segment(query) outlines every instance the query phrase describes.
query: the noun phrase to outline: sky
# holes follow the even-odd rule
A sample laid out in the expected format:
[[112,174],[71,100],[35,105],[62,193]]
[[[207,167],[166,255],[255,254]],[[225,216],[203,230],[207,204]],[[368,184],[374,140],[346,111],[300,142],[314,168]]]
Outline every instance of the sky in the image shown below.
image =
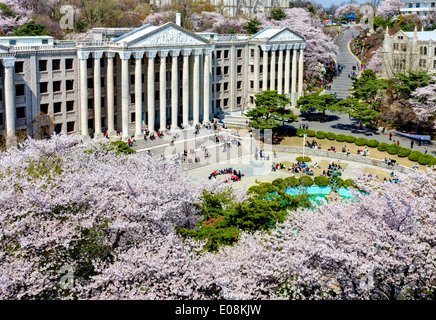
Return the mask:
[[[313,2],[320,4],[325,8],[331,8],[329,7],[333,4],[339,5],[344,2],[349,2],[346,0],[313,0]],[[367,2],[367,0],[357,0],[358,2],[362,4]]]

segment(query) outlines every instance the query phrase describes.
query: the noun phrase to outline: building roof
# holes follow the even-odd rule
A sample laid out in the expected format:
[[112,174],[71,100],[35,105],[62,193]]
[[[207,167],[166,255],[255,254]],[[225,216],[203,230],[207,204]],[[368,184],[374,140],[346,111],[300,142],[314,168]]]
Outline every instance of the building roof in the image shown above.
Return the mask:
[[[427,41],[431,40],[429,39],[436,40],[436,30],[432,30],[434,31],[423,31],[417,32],[418,40]],[[404,32],[407,36],[412,38],[414,36],[414,32]]]

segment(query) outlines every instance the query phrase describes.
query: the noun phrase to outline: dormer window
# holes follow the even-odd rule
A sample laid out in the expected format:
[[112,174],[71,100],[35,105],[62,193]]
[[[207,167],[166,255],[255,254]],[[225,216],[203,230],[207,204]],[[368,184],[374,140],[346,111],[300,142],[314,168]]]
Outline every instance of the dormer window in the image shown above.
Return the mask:
[[48,39],[42,39],[42,44],[48,44]]
[[16,45],[16,40],[9,40],[9,45]]

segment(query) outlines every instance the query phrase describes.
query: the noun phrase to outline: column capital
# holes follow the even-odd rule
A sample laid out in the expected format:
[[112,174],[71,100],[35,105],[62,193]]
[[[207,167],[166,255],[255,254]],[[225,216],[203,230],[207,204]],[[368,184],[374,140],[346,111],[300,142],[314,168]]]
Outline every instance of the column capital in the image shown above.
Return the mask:
[[300,49],[300,44],[299,43],[295,43],[293,46],[293,49],[296,50]]
[[273,45],[272,44],[271,49],[272,51],[276,51],[278,49],[279,45],[277,44]]
[[193,55],[198,56],[202,54],[203,53],[203,49],[201,48],[197,48],[193,50]]
[[263,51],[270,51],[271,49],[271,45],[262,45],[260,46]]
[[77,54],[80,60],[87,60],[89,57],[91,52],[89,51],[78,51]]
[[306,48],[306,44],[305,43],[301,43],[303,44],[300,44],[300,49],[303,50]]
[[179,49],[173,49],[175,50],[171,50],[170,53],[172,57],[178,57],[180,54],[181,50]]
[[135,59],[142,59],[144,55],[144,52],[134,52],[133,55]]
[[15,62],[16,60],[13,56],[13,58],[11,57],[7,57],[9,58],[4,58],[2,61],[3,66],[6,68],[10,68],[15,66]]
[[115,52],[105,52],[106,57],[109,58],[114,58],[116,54]]
[[157,50],[149,50],[145,52],[148,59],[149,58],[155,58],[157,54]]
[[168,56],[169,52],[169,50],[159,50],[159,56],[162,58],[166,58]]
[[119,52],[119,55],[122,60],[126,60],[130,59],[131,53],[132,52]]
[[192,49],[184,49],[182,50],[181,51],[181,52],[183,56],[190,56],[192,51]]
[[103,51],[96,51],[91,53],[93,54],[92,55],[94,59],[101,59],[103,56]]
[[286,49],[287,45],[285,44],[280,44],[279,46],[279,50],[283,51],[284,50]]
[[286,47],[287,50],[289,50],[293,49],[293,44],[287,44]]
[[210,47],[212,48],[205,48],[204,50],[204,54],[208,55],[212,53],[214,51],[214,47]]

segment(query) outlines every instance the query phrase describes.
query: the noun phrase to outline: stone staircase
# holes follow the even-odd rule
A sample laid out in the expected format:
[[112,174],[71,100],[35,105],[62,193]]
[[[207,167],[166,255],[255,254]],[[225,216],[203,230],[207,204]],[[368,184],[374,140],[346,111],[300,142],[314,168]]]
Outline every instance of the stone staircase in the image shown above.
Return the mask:
[[227,115],[229,114],[222,116],[221,120],[225,123],[226,127],[241,128],[247,128],[247,120],[249,123],[250,119],[248,117],[241,115]]

